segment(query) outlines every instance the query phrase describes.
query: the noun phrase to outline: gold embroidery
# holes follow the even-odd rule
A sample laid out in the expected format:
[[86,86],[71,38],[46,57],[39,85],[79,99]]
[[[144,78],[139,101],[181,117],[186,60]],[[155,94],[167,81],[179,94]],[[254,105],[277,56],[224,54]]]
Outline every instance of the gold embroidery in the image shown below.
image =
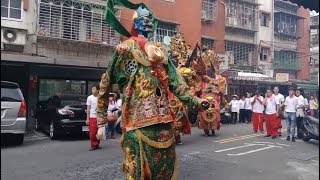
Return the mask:
[[150,146],[157,148],[167,148],[171,146],[174,142],[174,136],[167,141],[165,142],[158,142],[151,140],[140,132],[137,128],[135,131],[135,132],[138,137],[139,138],[143,141]]
[[138,99],[141,98],[145,98],[153,94],[154,90],[153,86],[152,85],[152,79],[146,79],[146,76],[142,69],[140,69],[139,72],[140,75],[136,75],[136,79],[135,83],[136,91],[138,94]]

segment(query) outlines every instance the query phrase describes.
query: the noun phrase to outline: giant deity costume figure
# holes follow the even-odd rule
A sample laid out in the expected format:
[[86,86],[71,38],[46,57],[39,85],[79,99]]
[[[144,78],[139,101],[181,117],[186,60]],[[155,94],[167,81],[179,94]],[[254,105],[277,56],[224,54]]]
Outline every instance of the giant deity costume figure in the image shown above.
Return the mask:
[[[97,116],[99,127],[102,129],[107,120],[107,111],[109,91],[112,84],[118,84],[119,88],[123,90],[124,95],[122,107],[122,127],[123,133],[121,139],[121,146],[123,153],[124,160],[123,165],[123,170],[127,179],[131,180],[172,179],[177,179],[177,161],[174,140],[174,131],[173,127],[175,122],[174,114],[168,106],[169,102],[168,95],[171,92],[182,102],[190,106],[194,106],[208,108],[208,101],[192,96],[189,88],[177,72],[175,67],[161,43],[155,43],[148,41],[147,37],[151,37],[157,25],[157,19],[154,15],[149,7],[143,3],[134,4],[126,0],[108,0],[106,11],[106,20],[117,32],[130,38],[123,42],[116,47],[110,63],[107,70],[103,75],[100,84],[100,89],[98,101]],[[115,17],[113,9],[116,5],[125,7],[136,10],[134,14],[134,30],[130,34]],[[134,33],[138,33],[137,37]]]

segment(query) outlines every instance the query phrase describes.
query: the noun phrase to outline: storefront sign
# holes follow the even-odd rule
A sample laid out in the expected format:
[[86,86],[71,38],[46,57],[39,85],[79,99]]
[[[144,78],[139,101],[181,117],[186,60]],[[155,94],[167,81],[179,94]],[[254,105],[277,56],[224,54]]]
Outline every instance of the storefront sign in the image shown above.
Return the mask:
[[289,80],[289,74],[287,73],[276,73],[276,81],[279,82],[288,82]]

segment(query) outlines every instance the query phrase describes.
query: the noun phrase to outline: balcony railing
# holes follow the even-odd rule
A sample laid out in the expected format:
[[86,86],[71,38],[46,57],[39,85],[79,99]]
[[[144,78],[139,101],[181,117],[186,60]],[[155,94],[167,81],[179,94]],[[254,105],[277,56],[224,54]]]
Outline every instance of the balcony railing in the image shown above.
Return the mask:
[[277,69],[294,70],[300,70],[300,64],[298,59],[275,59],[273,62],[273,69]]
[[240,3],[231,1],[227,1],[227,7],[226,26],[230,27],[242,29],[254,31],[258,31],[258,12],[259,14],[258,6],[244,3]]
[[[104,20],[104,10],[105,6],[98,4],[89,3],[85,2],[68,0],[41,0],[38,6],[38,30],[37,35],[43,37],[54,38],[70,40],[84,42],[99,43],[107,45],[114,46],[119,43],[120,39],[120,35],[113,30]],[[120,10],[117,10],[116,13],[117,17],[120,17]]]
[[215,0],[202,0],[202,14],[201,19],[204,21],[216,21],[218,12],[217,4]]

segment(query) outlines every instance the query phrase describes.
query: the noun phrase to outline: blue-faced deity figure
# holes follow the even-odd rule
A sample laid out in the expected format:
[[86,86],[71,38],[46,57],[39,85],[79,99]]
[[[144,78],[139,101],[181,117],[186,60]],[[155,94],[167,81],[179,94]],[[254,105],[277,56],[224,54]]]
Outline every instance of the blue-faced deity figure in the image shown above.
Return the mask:
[[143,35],[146,39],[147,38],[149,33],[152,32],[154,18],[151,12],[144,8],[140,7],[139,7],[135,13],[133,18],[134,20],[134,29],[137,30],[139,35]]

